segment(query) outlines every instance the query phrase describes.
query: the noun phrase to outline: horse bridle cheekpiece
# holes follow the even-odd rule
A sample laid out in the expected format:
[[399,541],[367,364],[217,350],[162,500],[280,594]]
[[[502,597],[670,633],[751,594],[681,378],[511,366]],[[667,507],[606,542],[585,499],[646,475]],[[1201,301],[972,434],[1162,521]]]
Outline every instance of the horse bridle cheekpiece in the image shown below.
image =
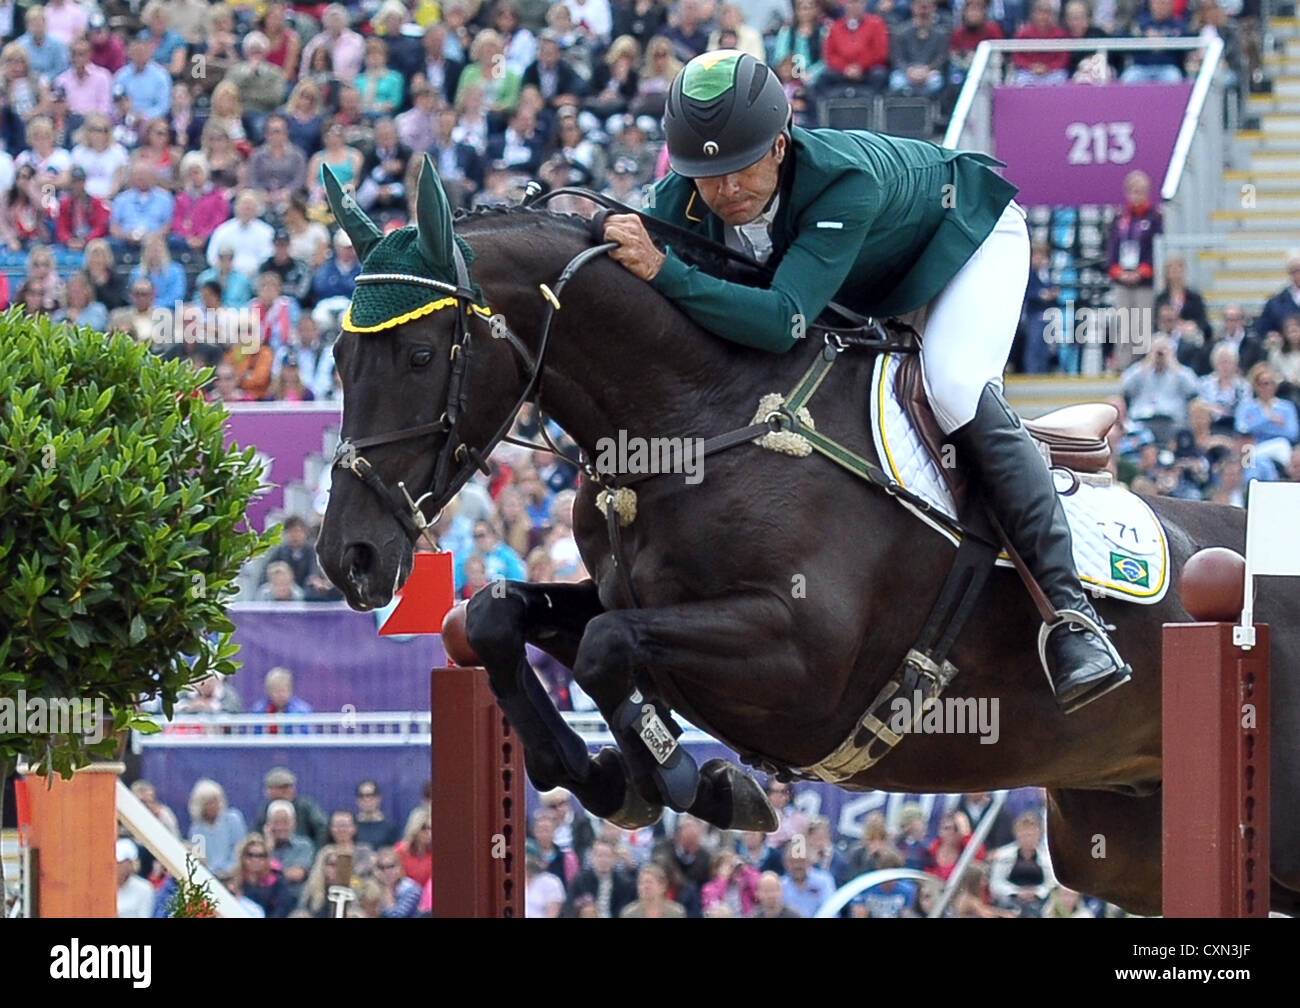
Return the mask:
[[[539,386],[554,313],[559,309],[558,293],[577,269],[613,246],[607,244],[583,251],[566,267],[554,289],[542,286],[546,307],[536,358],[498,315],[481,303],[481,293],[471,281],[468,268],[473,252],[454,232],[450,207],[431,159],[426,154],[420,176],[416,207],[416,223],[384,236],[326,166],[324,176],[327,199],[337,221],[352,241],[364,270],[355,280],[357,287],[342,324],[347,331],[366,335],[385,331],[449,307],[455,312],[446,408],[437,421],[378,435],[341,439],[331,466],[349,471],[371,489],[414,543],[431,524],[421,506],[437,492],[439,510],[477,470],[490,475],[486,457],[507,434],[520,407],[532,397]],[[469,323],[473,317],[492,320],[493,337],[505,338],[529,374],[523,393],[493,437],[479,449],[458,437],[459,424],[468,411],[467,383],[473,331]],[[446,435],[429,486],[419,497],[413,499],[404,482],[397,482],[400,497],[391,490],[360,450],[438,434]],[[454,276],[455,283],[437,278]],[[457,463],[460,468],[448,478]]]

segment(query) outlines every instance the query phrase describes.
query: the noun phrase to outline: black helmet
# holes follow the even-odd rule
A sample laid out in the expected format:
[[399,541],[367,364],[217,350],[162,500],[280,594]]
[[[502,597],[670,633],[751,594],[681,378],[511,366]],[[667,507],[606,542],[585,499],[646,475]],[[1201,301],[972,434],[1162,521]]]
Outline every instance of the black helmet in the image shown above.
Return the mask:
[[663,123],[672,170],[691,178],[719,176],[742,170],[760,160],[791,121],[791,108],[779,79],[768,67],[750,55],[737,50],[715,50],[693,58],[672,82],[667,99]]

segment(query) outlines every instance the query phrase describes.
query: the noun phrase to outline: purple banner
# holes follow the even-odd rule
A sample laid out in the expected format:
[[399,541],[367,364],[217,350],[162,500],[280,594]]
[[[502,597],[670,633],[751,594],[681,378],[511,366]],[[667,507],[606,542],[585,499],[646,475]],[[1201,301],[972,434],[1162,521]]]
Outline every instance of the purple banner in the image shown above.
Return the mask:
[[993,100],[994,155],[1008,165],[1004,175],[1021,189],[1017,199],[1022,205],[1122,204],[1124,175],[1139,169],[1151,176],[1153,195],[1157,197],[1168,168],[1192,85],[1188,82],[1176,85],[1148,84],[1090,86],[996,87]]
[[[338,403],[304,404],[251,403],[245,404],[234,403],[227,406],[230,414],[227,424],[231,440],[241,447],[254,446],[270,459],[270,471],[267,480],[274,485],[261,497],[250,504],[246,512],[251,526],[259,531],[265,529],[268,512],[282,508],[284,502],[283,487],[290,483],[304,481],[304,462],[309,454],[322,452],[324,431],[339,428],[341,421],[341,407]],[[307,488],[314,493],[314,485]]]
[[342,603],[283,603],[243,603],[232,607],[229,614],[236,627],[234,640],[242,647],[235,660],[244,663],[230,682],[238,692],[245,710],[264,697],[263,678],[272,667],[284,666],[295,674],[295,694],[320,713],[339,713],[347,703],[359,711],[402,711],[430,709],[430,669],[446,664],[439,635],[378,637],[375,613],[356,613]]

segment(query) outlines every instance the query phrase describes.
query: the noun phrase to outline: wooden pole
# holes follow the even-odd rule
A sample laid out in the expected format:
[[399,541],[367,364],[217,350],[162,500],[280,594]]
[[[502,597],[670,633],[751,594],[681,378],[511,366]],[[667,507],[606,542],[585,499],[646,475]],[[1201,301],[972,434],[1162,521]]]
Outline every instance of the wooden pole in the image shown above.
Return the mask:
[[1248,651],[1234,646],[1232,623],[1213,623],[1165,624],[1163,631],[1163,780],[1162,797],[1163,867],[1162,901],[1164,917],[1267,917],[1270,897],[1269,722],[1268,625],[1256,625],[1256,645]]
[[522,749],[492,697],[484,668],[449,667],[432,670],[432,713],[433,917],[524,917],[524,790]]

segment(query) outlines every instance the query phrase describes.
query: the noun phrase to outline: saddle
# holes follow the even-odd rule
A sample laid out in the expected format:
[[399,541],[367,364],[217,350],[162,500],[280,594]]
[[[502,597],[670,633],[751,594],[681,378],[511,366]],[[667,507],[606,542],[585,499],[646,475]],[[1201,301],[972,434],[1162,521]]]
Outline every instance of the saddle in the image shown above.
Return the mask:
[[[1066,469],[1076,474],[1092,475],[1104,472],[1110,462],[1111,448],[1106,436],[1118,419],[1118,409],[1104,402],[1068,406],[1051,412],[1035,420],[1022,421],[1049,467]],[[945,463],[945,437],[934,414],[924,387],[920,354],[907,354],[898,368],[895,383],[895,394],[927,452],[936,463],[959,508],[964,504],[967,490],[965,472],[961,467]]]

